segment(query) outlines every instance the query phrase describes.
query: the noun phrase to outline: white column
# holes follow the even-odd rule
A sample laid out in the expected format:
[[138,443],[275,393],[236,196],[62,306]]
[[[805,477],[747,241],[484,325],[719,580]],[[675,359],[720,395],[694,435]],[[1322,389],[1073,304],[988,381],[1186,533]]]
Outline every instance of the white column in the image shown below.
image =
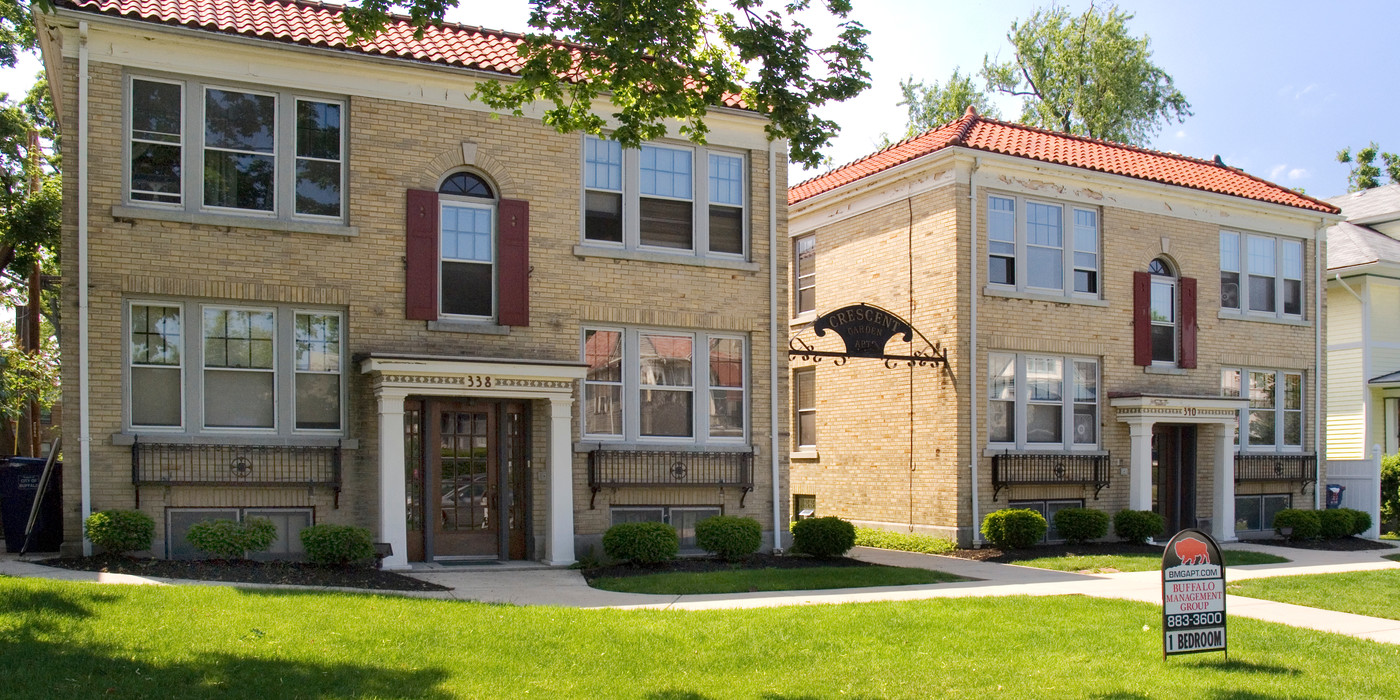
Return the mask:
[[548,512],[546,538],[546,563],[556,566],[565,566],[575,562],[574,537],[573,479],[571,435],[573,398],[550,398],[551,418],[549,437],[549,453],[547,495]]
[[1129,424],[1130,432],[1130,464],[1129,509],[1144,511],[1152,509],[1151,439],[1152,435],[1152,422],[1133,421]]
[[384,559],[382,565],[384,569],[410,569],[407,557],[407,518],[404,438],[404,396],[394,392],[385,392],[381,390],[378,394],[379,454],[380,483],[379,504],[379,522],[380,540],[392,545],[392,554]]
[[1215,453],[1216,466],[1214,474],[1214,498],[1215,504],[1212,519],[1212,537],[1219,542],[1237,541],[1235,528],[1234,453],[1233,446],[1236,421],[1217,425],[1218,431]]

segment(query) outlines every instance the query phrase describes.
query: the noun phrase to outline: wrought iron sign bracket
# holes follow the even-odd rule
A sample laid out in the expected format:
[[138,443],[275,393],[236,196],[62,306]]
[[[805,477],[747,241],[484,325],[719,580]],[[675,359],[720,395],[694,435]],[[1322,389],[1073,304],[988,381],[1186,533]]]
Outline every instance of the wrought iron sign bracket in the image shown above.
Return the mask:
[[[861,303],[847,306],[821,315],[811,322],[800,327],[789,339],[789,356],[820,363],[824,358],[833,358],[835,367],[844,365],[849,358],[869,358],[882,360],[887,368],[942,365],[946,371],[948,367],[947,355],[942,347],[930,341],[907,321],[890,311],[870,304]],[[814,345],[801,337],[809,327],[816,337],[824,337],[829,329],[840,336],[844,344],[844,351],[817,350]],[[913,343],[916,335],[924,346],[907,354],[888,354],[885,350],[887,343],[899,335],[900,342]]]

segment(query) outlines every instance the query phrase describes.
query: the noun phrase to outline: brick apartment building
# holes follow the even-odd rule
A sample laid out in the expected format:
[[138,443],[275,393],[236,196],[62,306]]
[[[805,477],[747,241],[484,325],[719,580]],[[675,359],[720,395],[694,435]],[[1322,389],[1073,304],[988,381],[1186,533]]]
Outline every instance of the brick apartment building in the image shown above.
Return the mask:
[[789,189],[794,348],[840,351],[839,338],[815,336],[808,324],[839,308],[866,302],[901,316],[923,335],[907,345],[895,339],[886,351],[912,353],[935,346],[948,363],[920,366],[866,359],[793,358],[794,435],[791,474],[795,511],[848,518],[865,525],[949,536],[969,545],[986,513],[1006,507],[1031,507],[1050,517],[1062,507],[1157,510],[1172,530],[1199,525],[1221,540],[1268,528],[1279,507],[1316,507],[1321,402],[1324,236],[1337,208],[1215,162],[1065,135],[979,117],[971,110],[962,118]]
[[512,75],[520,36],[463,26],[431,27],[420,40],[401,22],[373,42],[348,46],[337,6],[272,0],[59,0],[55,13],[37,15],[44,57],[64,136],[63,386],[67,389],[65,531],[81,534],[80,519],[96,509],[139,508],[157,520],[156,556],[193,556],[184,532],[202,518],[268,516],[280,526],[271,557],[297,554],[299,529],[316,522],[366,526],[393,549],[386,566],[476,557],[570,563],[616,521],[665,519],[690,538],[695,520],[719,512],[756,518],[769,540],[785,526],[787,449],[777,449],[787,411],[773,411],[774,397],[787,395],[781,321],[786,297],[786,152],[765,137],[766,120],[731,100],[710,110],[708,146],[667,139],[629,150],[603,138],[558,133],[531,114],[495,114],[468,98],[479,81]]

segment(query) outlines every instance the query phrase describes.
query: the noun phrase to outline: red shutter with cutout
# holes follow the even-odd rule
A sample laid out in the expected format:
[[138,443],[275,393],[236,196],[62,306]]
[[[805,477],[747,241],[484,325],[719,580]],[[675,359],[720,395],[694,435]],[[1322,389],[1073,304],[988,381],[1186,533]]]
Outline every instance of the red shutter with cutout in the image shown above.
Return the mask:
[[1180,338],[1179,367],[1191,369],[1197,368],[1197,279],[1181,277],[1179,281],[1180,299],[1179,330]]
[[1134,349],[1134,364],[1141,366],[1152,365],[1151,333],[1151,282],[1149,272],[1135,271],[1133,275],[1133,327]]
[[405,270],[406,318],[412,320],[436,320],[438,316],[438,195],[435,191],[408,190],[406,202],[406,243]]
[[499,201],[498,216],[498,250],[499,258],[498,281],[498,324],[506,326],[529,326],[529,205],[528,201],[503,199]]

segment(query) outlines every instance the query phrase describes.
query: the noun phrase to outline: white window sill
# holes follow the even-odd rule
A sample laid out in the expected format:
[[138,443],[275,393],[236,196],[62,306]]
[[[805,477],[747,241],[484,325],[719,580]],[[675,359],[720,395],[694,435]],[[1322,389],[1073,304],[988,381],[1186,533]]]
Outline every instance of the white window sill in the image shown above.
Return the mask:
[[1040,448],[1028,446],[1023,449],[1009,445],[996,447],[988,446],[984,448],[983,457],[989,457],[1007,454],[1026,454],[1049,455],[1078,456],[1109,456],[1109,451],[1096,448],[1091,449],[1067,450],[1060,448]]
[[804,325],[813,322],[817,317],[816,311],[802,312],[790,320],[790,326],[793,327]]
[[625,248],[586,244],[574,245],[573,254],[582,258],[603,258],[695,266],[735,270],[750,272],[757,272],[761,270],[761,265],[737,258],[705,257],[690,251],[680,251],[675,253],[652,251],[629,250]]
[[983,296],[1040,301],[1064,304],[1073,304],[1097,307],[1109,307],[1109,303],[1102,299],[1084,296],[1072,296],[1059,295],[1048,292],[1038,292],[997,287],[989,285],[982,289]]
[[478,322],[446,320],[427,321],[428,330],[441,332],[498,335],[509,335],[510,327],[487,322]]
[[755,457],[759,456],[759,450],[751,445],[736,443],[685,444],[665,443],[590,441],[575,442],[572,450],[576,453],[586,453],[598,450],[633,451],[642,452],[658,451],[667,452],[709,452],[752,453]]
[[789,460],[814,460],[820,458],[818,451],[814,449],[790,452]]
[[1243,312],[1222,309],[1218,314],[1218,318],[1232,320],[1247,321],[1304,327],[1309,327],[1313,324],[1308,320],[1297,318],[1282,317],[1270,314]]
[[218,445],[278,446],[297,447],[333,447],[339,445],[342,449],[351,450],[359,449],[358,439],[327,436],[300,435],[296,436],[279,436],[270,434],[265,436],[192,434],[182,433],[128,432],[111,434],[111,445],[131,447],[139,436],[142,443],[169,444]]
[[1147,374],[1168,375],[1182,376],[1187,374],[1188,370],[1179,367],[1171,366],[1148,365],[1143,367],[1143,372]]
[[122,205],[113,205],[112,216],[118,219],[154,220],[206,225],[254,229],[294,233],[305,233],[353,237],[358,235],[358,227],[344,225],[296,220],[198,212],[192,213],[184,210]]

